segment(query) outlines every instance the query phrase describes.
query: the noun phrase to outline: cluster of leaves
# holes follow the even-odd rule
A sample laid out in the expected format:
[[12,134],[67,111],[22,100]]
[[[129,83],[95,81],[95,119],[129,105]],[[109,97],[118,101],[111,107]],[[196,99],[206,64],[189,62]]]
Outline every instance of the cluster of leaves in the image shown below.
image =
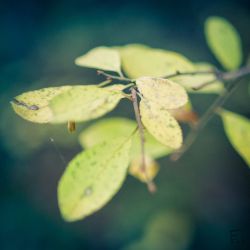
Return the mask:
[[[59,183],[58,190],[59,207],[65,220],[70,221],[81,219],[100,209],[111,199],[121,186],[128,172],[143,182],[152,181],[160,168],[154,159],[165,156],[180,148],[183,142],[182,130],[177,120],[187,122],[193,125],[197,122],[197,118],[192,110],[192,106],[186,92],[194,92],[193,88],[205,82],[213,81],[214,82],[194,93],[208,93],[223,94],[225,85],[216,78],[213,65],[206,63],[193,63],[182,55],[175,52],[159,49],[155,49],[139,44],[132,44],[121,47],[99,47],[76,59],[75,63],[80,66],[111,72],[115,75],[104,73],[110,79],[98,85],[76,85],[57,87],[52,87],[23,93],[13,99],[12,106],[16,113],[28,121],[39,123],[67,123],[70,131],[75,130],[75,122],[83,122],[98,118],[113,110],[122,98],[131,101],[130,87],[135,90],[140,100],[138,107],[141,121],[144,127],[145,149],[142,156],[142,140],[135,121],[124,118],[114,118],[104,119],[99,121],[82,132],[79,138],[80,144],[86,149],[74,158],[68,165]],[[211,17],[206,21],[205,32],[208,43],[217,58],[226,70],[234,70],[240,66],[242,59],[240,40],[236,30],[225,20],[218,17]],[[249,147],[250,135],[249,120],[228,111],[220,111],[227,134],[232,144],[249,165],[250,157]],[[178,72],[193,72],[202,70],[208,72],[205,74],[176,74]],[[167,76],[175,74],[170,80]],[[142,168],[143,161],[145,165],[144,172]],[[246,146],[241,142],[246,140]],[[127,77],[122,76],[124,72]],[[117,83],[112,82],[117,79]]]

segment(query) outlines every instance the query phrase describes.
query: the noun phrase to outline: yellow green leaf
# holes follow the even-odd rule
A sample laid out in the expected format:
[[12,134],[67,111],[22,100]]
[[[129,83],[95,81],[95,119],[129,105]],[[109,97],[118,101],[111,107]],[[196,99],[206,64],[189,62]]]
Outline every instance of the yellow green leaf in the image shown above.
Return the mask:
[[129,167],[129,174],[133,176],[143,182],[147,182],[153,180],[158,173],[159,171],[159,165],[154,159],[147,155],[145,155],[145,167],[146,175],[143,168],[142,170],[142,156],[140,155],[132,160]]
[[180,54],[176,53],[176,52],[159,49],[150,48],[150,47],[138,44],[131,44],[126,46],[117,48],[120,52],[122,63],[122,67],[128,76],[132,78],[137,78],[145,76],[160,77],[171,74],[176,73],[176,71],[185,71],[192,70],[193,66],[191,62],[186,58]]
[[166,110],[161,108],[161,106],[143,99],[140,103],[140,112],[142,121],[146,129],[161,143],[169,147],[174,149],[178,149],[182,144],[183,139],[182,138],[182,132],[180,127],[178,123],[172,115]]
[[223,122],[225,131],[230,142],[234,148],[236,150],[249,166],[250,166],[250,120],[238,114],[228,111],[224,110],[220,112]]
[[[121,137],[128,137],[137,127],[137,123],[132,120],[124,118],[108,118],[98,121],[89,127],[82,132],[79,137],[79,141],[81,145],[85,148],[90,148],[104,141],[109,141]],[[145,150],[146,154],[154,158],[158,158],[169,154],[172,150],[164,145],[163,145],[156,140],[145,130]],[[131,160],[141,155],[141,150],[140,139],[138,131],[133,135],[132,139],[131,156]]]
[[37,123],[47,123],[51,121],[53,116],[51,110],[48,105],[50,100],[51,100],[56,96],[71,89],[71,86],[63,86],[61,87],[55,87],[45,88],[38,90],[26,92],[14,98],[12,102],[11,103],[13,108],[15,112],[23,118],[29,121]]
[[[119,101],[123,98],[122,91],[118,90],[116,85],[113,91],[112,86],[104,88],[102,88],[92,85],[83,85],[81,86],[74,86],[68,91],[62,94],[57,96],[50,101],[49,106],[53,113],[53,123],[60,123],[70,121],[72,120],[77,122],[81,121],[85,121],[97,118],[109,112],[116,107]],[[124,85],[117,85],[122,87]]]
[[205,33],[207,42],[211,50],[214,54],[218,61],[222,64],[225,69],[229,70],[233,70],[238,68],[242,62],[242,55],[241,40],[239,35],[236,29],[225,19],[221,17],[214,16],[208,18],[205,23]]
[[58,200],[61,213],[64,219],[68,221],[73,221],[81,219],[95,212],[100,209],[106,204],[107,204],[120,188],[126,176],[129,162],[129,152],[131,143],[129,139],[119,138],[109,142],[104,142],[77,155],[68,165],[59,183],[58,190]]
[[98,47],[91,50],[87,53],[86,54],[75,59],[75,63],[79,66],[87,67],[90,68],[94,68],[109,71],[114,71],[119,73],[121,69],[121,65],[119,52],[116,50],[111,48],[105,47]]
[[[193,88],[198,87],[203,84],[209,82],[210,82],[216,78],[216,76],[212,73],[208,73],[206,74],[185,75],[184,75],[171,78],[171,79],[180,84],[189,92],[194,93],[210,94],[211,93],[219,94],[224,91],[224,87],[223,83],[217,80],[210,84],[199,90],[193,90]],[[195,68],[194,71],[206,71],[213,70],[214,68],[211,64],[205,63],[196,63],[197,64],[194,64]]]
[[136,80],[136,84],[140,92],[143,96],[144,98],[156,103],[162,107],[168,109],[175,109],[182,106],[186,104],[188,100],[188,97],[186,92],[184,88],[180,85],[172,81],[166,79],[160,78],[142,77]]

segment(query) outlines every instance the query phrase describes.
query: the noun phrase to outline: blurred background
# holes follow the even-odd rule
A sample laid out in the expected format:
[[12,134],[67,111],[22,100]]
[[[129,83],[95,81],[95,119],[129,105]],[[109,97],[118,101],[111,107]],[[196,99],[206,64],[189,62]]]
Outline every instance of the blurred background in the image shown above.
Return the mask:
[[[153,0],[135,1],[89,0],[83,1],[67,0],[20,1],[10,0],[0,2],[0,52],[1,56],[0,67],[0,238],[0,250],[31,249],[101,249],[204,250],[250,249],[249,239],[250,235],[249,215],[250,207],[250,172],[247,166],[231,146],[223,131],[221,122],[217,116],[209,123],[190,150],[177,162],[172,162],[167,158],[160,159],[161,169],[156,181],[159,191],[154,195],[150,195],[144,185],[132,177],[128,177],[123,187],[108,205],[98,212],[82,221],[71,223],[64,222],[60,215],[57,204],[57,183],[65,167],[62,157],[68,162],[81,149],[76,136],[87,124],[80,125],[76,134],[69,134],[64,126],[40,125],[30,123],[23,120],[12,111],[9,103],[13,96],[26,91],[44,87],[68,84],[97,83],[103,79],[93,70],[81,68],[74,65],[74,59],[94,47],[102,45],[122,45],[130,43],[141,43],[154,47],[177,51],[194,61],[208,61],[219,66],[207,47],[203,32],[203,23],[207,16],[214,15],[223,16],[233,23],[241,34],[246,62],[250,49],[250,1],[238,0],[211,1],[189,0],[182,3],[178,1],[159,1]],[[246,80],[225,106],[250,118],[249,99]],[[194,107],[200,115],[214,99],[215,95],[192,95]],[[109,116],[124,116],[133,118],[132,107],[123,101]],[[50,143],[51,136],[55,143]]]

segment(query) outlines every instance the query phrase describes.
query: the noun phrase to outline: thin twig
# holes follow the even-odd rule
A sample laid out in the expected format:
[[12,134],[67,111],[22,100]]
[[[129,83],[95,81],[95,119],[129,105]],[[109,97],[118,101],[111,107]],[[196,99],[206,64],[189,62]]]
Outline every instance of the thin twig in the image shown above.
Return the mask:
[[217,70],[213,70],[213,69],[211,70],[200,71],[184,72],[176,71],[176,73],[171,74],[163,76],[162,78],[171,78],[179,76],[190,76],[202,74],[216,74]]
[[205,113],[200,120],[187,136],[181,149],[173,153],[170,158],[174,161],[178,160],[192,145],[196,139],[199,134],[199,133],[207,124],[217,110],[221,107],[234,91],[239,84],[238,85],[239,81],[232,81],[228,84],[227,88],[224,93],[221,94],[214,102]]
[[135,80],[122,76],[117,76],[107,73],[103,71],[98,70],[97,73],[98,75],[102,75],[102,76],[106,77],[107,80],[117,80],[125,82],[135,82]]
[[140,136],[141,144],[141,152],[142,162],[141,169],[145,176],[148,188],[148,190],[152,193],[156,191],[156,187],[153,181],[148,177],[147,172],[145,158],[145,142],[144,129],[143,125],[141,121],[140,113],[138,105],[137,94],[135,88],[131,88],[131,94],[134,110],[136,119],[138,126]]

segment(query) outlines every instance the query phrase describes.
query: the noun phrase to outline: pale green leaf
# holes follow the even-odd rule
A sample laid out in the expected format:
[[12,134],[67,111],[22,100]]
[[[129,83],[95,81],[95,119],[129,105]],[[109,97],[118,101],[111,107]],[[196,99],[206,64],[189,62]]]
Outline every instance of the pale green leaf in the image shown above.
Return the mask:
[[168,109],[175,109],[180,107],[186,104],[188,100],[188,98],[187,94],[185,90],[181,85],[167,79],[159,78],[142,77],[136,80],[136,84],[140,92],[143,96],[144,98],[156,103],[162,107]]
[[229,140],[234,148],[236,150],[249,166],[250,166],[250,120],[238,114],[228,111],[224,110],[220,112],[223,122],[225,131]]
[[[203,84],[215,80],[216,76],[212,73],[207,73],[209,74],[201,74],[187,75],[177,76],[170,79],[180,84],[189,92],[193,93],[212,94],[212,93],[219,94],[224,91],[224,87],[223,83],[217,80],[210,84],[199,90],[193,90],[193,88],[198,87]],[[205,63],[197,63],[193,65],[195,66],[194,72],[195,71],[208,71],[214,69],[214,68],[211,64]]]
[[237,31],[226,19],[219,17],[214,16],[207,19],[205,25],[205,32],[207,43],[217,59],[222,64],[225,69],[229,70],[233,70],[238,68],[242,62],[242,55],[241,40],[239,35]]
[[97,118],[109,112],[115,108],[122,97],[123,99],[122,91],[117,89],[118,87],[123,88],[123,85],[115,85],[115,87],[111,86],[105,88],[101,88],[97,86],[91,85],[84,85],[80,86],[74,86],[68,91],[58,96],[51,101],[49,105],[53,113],[53,123],[60,123],[70,121],[85,121]]
[[159,77],[171,74],[176,73],[176,71],[192,71],[193,67],[192,63],[186,58],[182,55],[172,51],[151,48],[143,45],[137,44],[131,44],[126,46],[117,48],[120,52],[122,63],[122,67],[128,76],[132,78],[137,78],[145,76]]
[[117,192],[120,188],[126,176],[129,162],[129,154],[131,143],[129,139],[122,138],[118,138],[115,140],[102,143],[77,155],[69,164],[62,177],[59,183],[58,190],[58,200],[61,213],[65,220],[69,221],[73,221],[81,219],[95,212],[103,207]]
[[29,121],[39,123],[47,123],[51,121],[53,116],[51,110],[48,106],[50,100],[54,98],[56,96],[62,93],[71,89],[71,86],[64,86],[60,87],[54,87],[46,88],[38,90],[26,92],[14,98],[14,99],[11,103],[13,108],[15,112],[23,118]]
[[121,67],[120,56],[118,51],[114,49],[106,47],[98,47],[91,50],[86,54],[75,59],[75,63],[80,66],[91,68],[93,68],[110,71],[114,71],[119,73],[121,71]]
[[148,101],[144,99],[140,103],[140,112],[142,121],[146,129],[161,143],[171,148],[176,149],[180,148],[183,140],[182,136],[182,132],[180,127],[178,123],[175,119],[167,110],[163,109],[155,103]]
[[[107,118],[99,121],[92,125],[81,133],[79,137],[80,144],[85,148],[89,148],[102,142],[112,140],[116,138],[123,137],[127,137],[136,130],[137,125],[135,121],[129,119],[123,118]],[[146,154],[154,158],[162,157],[169,154],[172,150],[164,145],[158,142],[145,130],[145,150]],[[133,135],[132,139],[131,156],[131,160],[141,155],[141,150],[140,139],[138,131]]]

